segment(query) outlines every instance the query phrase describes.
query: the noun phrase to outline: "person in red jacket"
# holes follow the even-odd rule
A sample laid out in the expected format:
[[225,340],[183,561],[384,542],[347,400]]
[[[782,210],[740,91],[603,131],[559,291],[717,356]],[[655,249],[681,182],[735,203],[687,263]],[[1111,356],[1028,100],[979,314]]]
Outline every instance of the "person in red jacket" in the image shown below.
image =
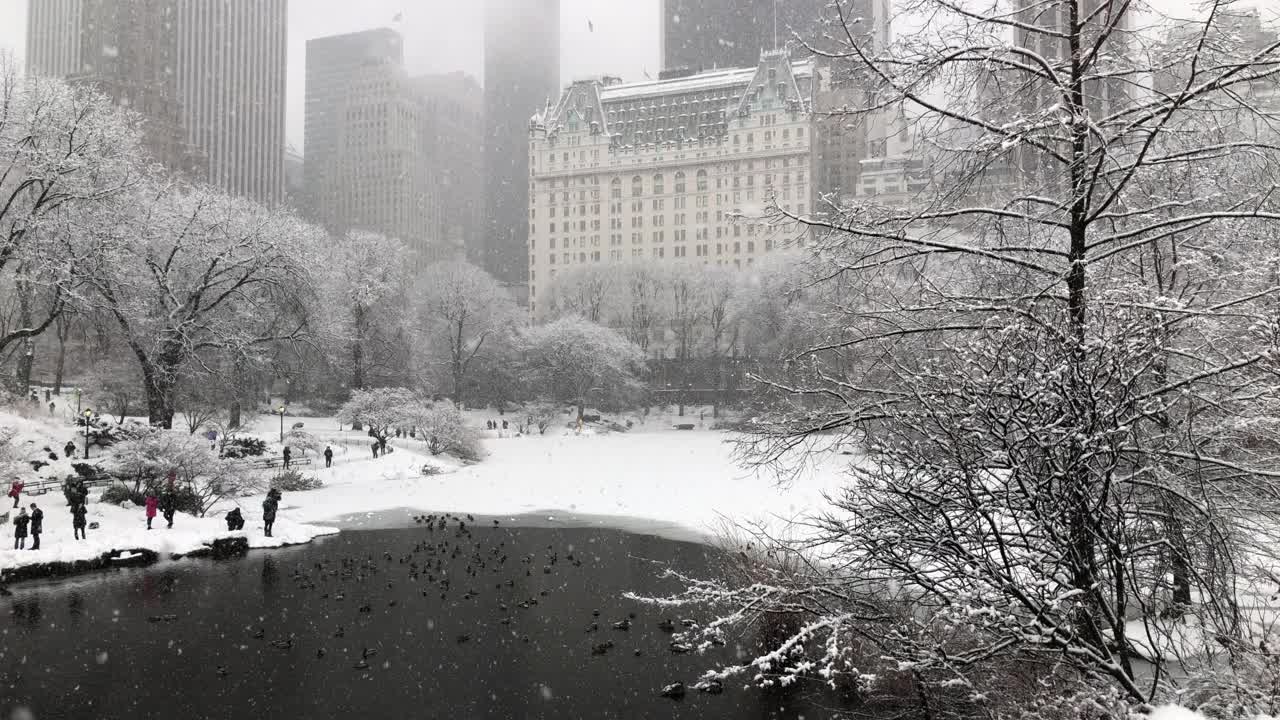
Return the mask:
[[147,527],[148,530],[152,529],[152,522],[157,513],[159,499],[153,491],[148,491],[145,500],[145,508]]
[[13,507],[18,509],[20,496],[24,487],[24,483],[16,479],[12,481],[11,486],[7,495],[13,499]]

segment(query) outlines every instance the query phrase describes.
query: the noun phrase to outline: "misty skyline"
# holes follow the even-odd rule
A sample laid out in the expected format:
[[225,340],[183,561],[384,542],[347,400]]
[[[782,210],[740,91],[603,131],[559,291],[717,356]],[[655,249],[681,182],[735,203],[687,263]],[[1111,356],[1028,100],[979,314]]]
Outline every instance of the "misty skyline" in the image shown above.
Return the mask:
[[[435,0],[414,3],[403,0],[362,0],[358,4],[343,0],[290,0],[287,140],[296,149],[303,150],[303,110],[306,40],[378,27],[392,27],[405,35],[405,63],[412,74],[464,71],[483,83],[482,3]],[[561,0],[561,84],[580,78],[612,73],[630,80],[641,80],[646,72],[655,77],[660,69],[659,1],[646,2],[619,2],[615,0]],[[25,55],[27,0],[0,0],[0,51],[12,51],[21,63]],[[397,13],[402,13],[402,22],[392,22]]]

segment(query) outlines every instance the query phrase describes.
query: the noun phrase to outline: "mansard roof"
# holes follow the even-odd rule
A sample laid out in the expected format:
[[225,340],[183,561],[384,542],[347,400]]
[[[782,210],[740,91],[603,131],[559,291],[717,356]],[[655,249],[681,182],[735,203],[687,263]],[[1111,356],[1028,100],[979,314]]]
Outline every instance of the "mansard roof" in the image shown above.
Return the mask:
[[615,145],[628,146],[675,140],[688,140],[724,136],[731,118],[769,110],[809,112],[814,71],[813,61],[791,61],[785,53],[765,53],[757,67],[717,70],[676,78],[622,84],[591,80],[576,82],[565,89],[558,101],[534,118],[534,125],[549,133],[586,131],[611,137]]

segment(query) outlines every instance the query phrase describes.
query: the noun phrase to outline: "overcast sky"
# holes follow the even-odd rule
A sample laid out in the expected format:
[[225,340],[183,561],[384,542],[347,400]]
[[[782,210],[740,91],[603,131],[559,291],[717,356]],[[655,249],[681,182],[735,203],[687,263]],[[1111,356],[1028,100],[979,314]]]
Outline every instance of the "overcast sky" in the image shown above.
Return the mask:
[[[389,25],[397,13],[403,13],[403,22],[396,26],[405,36],[407,65],[413,73],[465,71],[482,80],[482,0],[290,0],[289,104],[288,139],[296,148],[302,145],[305,45],[307,39]],[[655,75],[660,66],[658,4],[657,0],[561,0],[562,82],[567,83],[576,78],[612,74],[628,79],[642,79],[644,71]],[[12,50],[20,60],[24,57],[27,0],[0,0],[0,50]]]

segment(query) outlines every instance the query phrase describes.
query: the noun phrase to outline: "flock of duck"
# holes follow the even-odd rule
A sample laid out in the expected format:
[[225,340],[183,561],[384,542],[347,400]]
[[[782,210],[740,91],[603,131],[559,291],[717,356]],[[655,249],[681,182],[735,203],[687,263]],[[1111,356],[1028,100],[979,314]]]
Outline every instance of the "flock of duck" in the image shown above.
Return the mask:
[[[398,568],[408,580],[419,584],[421,596],[446,600],[453,596],[469,601],[483,596],[487,587],[492,587],[501,626],[519,626],[522,613],[512,612],[512,604],[521,611],[531,611],[552,592],[546,588],[512,603],[501,597],[514,589],[520,576],[549,575],[564,567],[582,567],[583,559],[570,550],[563,555],[549,544],[542,553],[511,557],[513,549],[493,535],[478,530],[474,516],[445,513],[413,516],[413,521],[428,533],[403,556],[384,551],[382,556],[343,557],[317,562],[310,568],[295,567],[290,578],[297,589],[317,592],[320,599],[339,603],[358,590],[351,583],[385,581],[388,590],[396,585],[389,568]],[[615,620],[605,619],[603,629],[599,610],[594,610],[585,627],[585,635],[610,634],[610,638],[588,643],[591,656],[606,655],[615,650],[639,620],[635,611]],[[266,626],[250,627],[250,638],[285,652],[295,650],[295,635],[270,638]],[[671,635],[680,627],[691,629],[698,627],[694,620],[662,618],[655,625],[661,632]],[[364,646],[358,657],[350,657],[352,669],[365,672],[371,668],[370,659],[378,654],[378,648]],[[686,687],[680,681],[661,687],[660,696],[678,700],[686,695]],[[703,680],[691,688],[708,695],[724,692],[718,680]],[[693,648],[672,638],[667,647],[672,654],[692,653]],[[332,638],[343,639],[348,631],[341,623],[331,631]],[[356,608],[361,615],[374,612],[373,603],[365,602]],[[456,635],[458,645],[472,641],[470,632]],[[151,622],[171,622],[175,616],[151,616]],[[314,652],[317,659],[325,658],[329,652],[323,646]],[[224,678],[229,674],[226,666],[217,666],[216,673]],[[521,634],[518,641],[529,644],[530,635]],[[396,608],[398,600],[388,600],[386,608]],[[499,528],[500,522],[493,519],[491,528]],[[635,657],[643,654],[639,648],[633,650]]]

